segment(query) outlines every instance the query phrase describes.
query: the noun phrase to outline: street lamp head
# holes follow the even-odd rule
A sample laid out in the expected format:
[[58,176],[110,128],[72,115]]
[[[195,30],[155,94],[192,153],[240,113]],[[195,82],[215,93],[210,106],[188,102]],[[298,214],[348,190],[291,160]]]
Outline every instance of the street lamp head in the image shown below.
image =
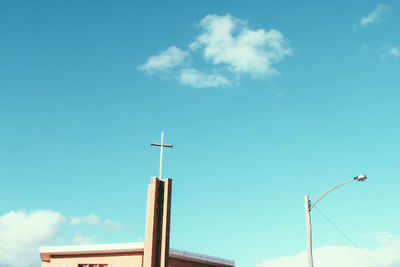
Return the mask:
[[353,177],[355,178],[353,179],[361,182],[366,180],[367,178],[367,176],[365,175],[360,175],[356,177]]

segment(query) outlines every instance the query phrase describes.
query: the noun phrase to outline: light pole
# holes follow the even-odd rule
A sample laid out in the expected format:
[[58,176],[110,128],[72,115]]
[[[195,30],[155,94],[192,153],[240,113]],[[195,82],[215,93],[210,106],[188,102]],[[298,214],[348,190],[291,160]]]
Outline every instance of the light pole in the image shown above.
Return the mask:
[[340,184],[330,189],[324,193],[311,205],[311,203],[308,195],[304,196],[305,204],[306,225],[307,229],[307,245],[308,259],[309,267],[313,267],[312,245],[311,232],[311,221],[310,212],[312,209],[322,198],[335,189],[343,185],[351,182],[356,180],[361,182],[366,180],[368,176],[364,175],[360,175],[350,180]]

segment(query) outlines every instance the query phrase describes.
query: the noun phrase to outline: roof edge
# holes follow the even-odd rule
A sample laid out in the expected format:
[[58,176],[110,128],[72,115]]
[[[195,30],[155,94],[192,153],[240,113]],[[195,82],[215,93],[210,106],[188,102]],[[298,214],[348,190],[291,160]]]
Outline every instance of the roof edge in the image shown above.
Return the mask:
[[[104,244],[77,245],[67,246],[48,246],[39,248],[40,256],[42,261],[49,262],[52,255],[63,255],[86,254],[112,253],[125,252],[142,252],[144,249],[144,242],[137,242],[133,243],[126,243]],[[194,261],[202,263],[210,263],[217,264],[221,266],[234,266],[234,261],[217,257],[196,253],[170,248],[169,253],[170,257],[175,258]]]
[[207,255],[203,254],[195,253],[171,248],[169,251],[170,255],[170,257],[182,259],[187,260],[194,260],[201,263],[210,263],[217,264],[223,266],[234,266],[234,262],[235,261],[222,258]]

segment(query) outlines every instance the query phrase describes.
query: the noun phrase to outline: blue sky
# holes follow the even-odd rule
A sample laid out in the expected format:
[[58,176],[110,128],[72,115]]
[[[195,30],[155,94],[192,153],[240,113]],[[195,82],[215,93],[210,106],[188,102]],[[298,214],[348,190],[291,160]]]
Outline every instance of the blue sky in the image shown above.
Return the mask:
[[[106,243],[143,241],[147,184],[158,172],[159,150],[149,144],[160,140],[160,131],[165,131],[165,141],[175,146],[165,151],[164,175],[173,178],[171,247],[233,259],[237,266],[278,267],[305,266],[305,226],[303,196],[307,194],[312,197],[363,172],[370,178],[364,183],[351,183],[327,196],[317,206],[366,252],[383,266],[400,265],[400,257],[390,258],[385,251],[391,250],[400,255],[399,174],[398,168],[400,127],[399,123],[400,45],[400,3],[393,1],[205,1],[197,2],[177,1],[142,3],[130,1],[8,1],[0,5],[0,123],[0,180],[0,266],[14,267],[11,259],[24,257],[25,266],[37,266],[39,245],[67,245],[75,243]],[[352,267],[377,265],[362,254],[352,253],[352,246],[318,212],[312,211],[315,256],[322,265],[333,252],[353,260]]]

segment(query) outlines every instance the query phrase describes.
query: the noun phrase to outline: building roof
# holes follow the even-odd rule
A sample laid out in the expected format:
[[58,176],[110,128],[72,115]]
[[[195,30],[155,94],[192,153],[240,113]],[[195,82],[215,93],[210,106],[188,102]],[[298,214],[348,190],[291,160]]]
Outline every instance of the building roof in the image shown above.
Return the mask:
[[[134,252],[143,252],[144,248],[144,242],[137,242],[135,243],[128,243],[106,244],[64,246],[57,246],[39,247],[40,254],[42,261],[49,261],[52,255],[71,255],[84,254],[88,255],[92,254],[109,253]],[[169,257],[198,262],[203,263],[211,263],[220,265],[225,266],[234,266],[234,261],[226,259],[191,252],[175,249],[169,248]]]

